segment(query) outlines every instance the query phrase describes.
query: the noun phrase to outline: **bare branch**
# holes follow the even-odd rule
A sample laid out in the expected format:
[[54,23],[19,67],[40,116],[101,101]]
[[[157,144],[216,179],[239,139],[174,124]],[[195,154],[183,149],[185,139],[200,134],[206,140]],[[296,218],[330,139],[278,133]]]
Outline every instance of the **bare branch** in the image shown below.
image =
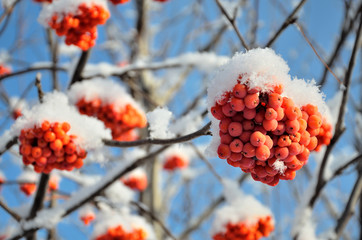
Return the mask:
[[6,152],[8,150],[14,145],[17,144],[18,137],[15,137],[9,141],[5,146],[5,148],[0,151],[0,156]]
[[37,87],[39,102],[42,103],[43,103],[44,91],[43,93],[41,82],[41,73],[37,73],[35,81],[35,86]]
[[27,73],[44,70],[61,71],[67,71],[67,68],[63,67],[55,66],[57,67],[49,66],[41,66],[39,67],[31,67],[21,70],[4,75],[1,75],[0,77],[0,81],[2,81],[5,79],[16,76]]
[[221,4],[220,0],[215,0],[219,8],[223,14],[227,19],[234,29],[243,47],[247,50],[249,50],[250,49],[241,33],[236,25],[236,16],[232,17],[231,18],[222,4]]
[[1,207],[10,215],[18,222],[20,222],[22,218],[15,212],[13,211],[0,199],[0,207]]
[[330,72],[339,83],[340,84],[342,85],[342,83],[341,81],[331,69],[322,58],[318,53],[311,42],[309,40],[304,32],[304,31],[301,25],[299,25],[296,21],[294,24],[301,33],[302,34],[304,38],[312,49],[318,58],[329,72]]
[[177,239],[166,226],[163,222],[148,209],[146,205],[140,203],[135,201],[131,201],[131,204],[137,207],[141,212],[146,214],[151,217],[151,219],[158,223],[164,231],[171,239],[176,240],[178,240]]
[[76,82],[83,80],[81,76],[82,73],[84,69],[90,55],[91,49],[86,50],[88,51],[83,51],[80,57],[74,72],[71,80],[68,87],[69,88]]
[[292,12],[286,19],[278,30],[274,35],[268,42],[266,45],[266,47],[270,47],[281,34],[289,25],[294,23],[296,20],[295,16],[302,7],[306,2],[308,0],[301,0],[294,10]]
[[186,142],[198,137],[205,135],[210,135],[209,128],[210,130],[211,122],[208,122],[204,127],[197,131],[184,136],[168,139],[145,139],[127,142],[112,140],[110,140],[104,139],[103,142],[105,145],[110,146],[118,147],[122,148],[139,146],[146,145],[154,144],[157,145],[170,145],[172,144]]

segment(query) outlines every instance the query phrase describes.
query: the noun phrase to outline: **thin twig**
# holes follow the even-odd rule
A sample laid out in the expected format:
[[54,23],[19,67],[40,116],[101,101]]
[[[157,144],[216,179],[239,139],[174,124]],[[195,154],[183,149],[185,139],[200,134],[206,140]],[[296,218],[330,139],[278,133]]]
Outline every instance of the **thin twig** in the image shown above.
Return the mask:
[[357,203],[362,191],[362,177],[359,173],[359,175],[351,193],[347,203],[343,212],[340,217],[337,221],[337,223],[335,227],[335,239],[339,239],[340,234],[341,235],[349,220],[352,217],[354,209]]
[[236,25],[236,16],[232,17],[231,18],[222,4],[221,4],[220,0],[215,0],[219,8],[223,14],[227,19],[234,29],[243,47],[247,50],[249,50],[250,49],[244,38],[240,32],[237,26]]
[[200,159],[204,162],[215,177],[217,178],[220,183],[222,183],[222,179],[220,175],[219,175],[211,164],[200,151],[193,143],[188,144],[191,146]]
[[174,138],[166,139],[145,139],[127,142],[125,141],[120,141],[104,139],[103,143],[108,146],[118,147],[122,148],[139,146],[152,144],[159,145],[170,145],[172,144],[186,142],[198,137],[206,135],[210,135],[209,128],[210,130],[211,122],[208,122],[204,127],[197,131],[183,136]]
[[14,145],[17,144],[18,137],[15,137],[8,142],[7,143],[5,146],[5,148],[0,151],[0,156],[6,152],[8,150]]
[[57,67],[49,66],[43,66],[41,67],[31,67],[21,70],[4,75],[1,75],[0,77],[0,81],[2,81],[5,79],[16,76],[27,73],[44,70],[64,71],[67,71],[67,68],[63,67],[55,66]]
[[22,218],[15,212],[10,209],[1,199],[0,201],[0,207],[1,207],[10,215],[18,222],[20,222]]
[[296,21],[294,24],[301,33],[302,34],[304,38],[312,49],[318,58],[329,72],[332,74],[339,83],[340,85],[344,85],[343,84],[341,81],[332,70],[322,58],[318,53],[311,42],[310,42],[308,38],[304,32],[304,31],[301,25],[299,25]]
[[41,73],[39,72],[36,74],[35,85],[37,88],[38,94],[38,98],[40,103],[43,103],[44,91],[43,93],[41,82]]
[[146,205],[140,203],[135,201],[131,201],[130,203],[135,206],[140,210],[140,212],[147,214],[150,218],[159,224],[164,231],[171,239],[176,240],[178,240],[177,239],[166,226],[163,222],[148,209]]
[[268,42],[266,45],[266,47],[270,47],[281,34],[289,25],[294,23],[296,20],[295,16],[297,13],[302,7],[306,2],[308,0],[301,0],[294,10],[292,12],[286,19],[278,30],[274,35]]
[[[49,179],[49,176],[50,175],[42,173],[41,176],[38,186],[38,188],[34,199],[33,204],[28,217],[27,216],[27,220],[29,220],[33,219],[36,215],[36,214],[43,206],[43,202],[45,197]],[[27,236],[27,240],[32,240],[36,239],[35,232],[34,232]]]
[[[197,230],[202,223],[209,218],[214,211],[216,207],[217,207],[221,204],[226,200],[223,194],[222,194],[212,202],[198,217],[190,221],[190,225],[181,233],[179,239],[187,239],[190,234],[194,231]],[[244,174],[239,178],[238,182],[240,186],[249,176],[249,174]]]
[[74,72],[71,80],[68,87],[69,88],[75,83],[79,81],[82,81],[83,79],[81,75],[85,67],[87,62],[90,55],[91,49],[86,50],[88,51],[83,51],[80,57]]
[[344,170],[348,168],[351,165],[358,162],[362,159],[362,154],[360,154],[354,158],[346,163],[346,164],[343,165],[336,170],[334,172],[331,178],[330,179],[330,180],[335,178],[336,177],[342,174]]

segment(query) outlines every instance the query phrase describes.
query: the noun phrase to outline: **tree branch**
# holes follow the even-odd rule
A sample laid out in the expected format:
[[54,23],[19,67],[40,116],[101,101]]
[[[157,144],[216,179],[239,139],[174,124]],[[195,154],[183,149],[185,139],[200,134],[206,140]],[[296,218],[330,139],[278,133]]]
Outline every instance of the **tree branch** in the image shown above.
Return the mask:
[[67,68],[63,67],[55,66],[57,67],[49,66],[42,66],[40,67],[31,67],[21,70],[4,75],[1,75],[0,77],[0,81],[2,81],[5,79],[16,76],[27,73],[44,70],[61,71],[67,71]]
[[20,222],[22,218],[15,212],[10,209],[1,199],[0,201],[0,207],[1,207],[10,215],[18,222]]
[[43,103],[44,91],[43,93],[41,82],[41,73],[37,73],[35,81],[35,85],[37,88],[38,94],[38,98],[40,103]]
[[274,35],[268,42],[265,47],[270,47],[276,40],[281,34],[289,25],[294,23],[296,20],[295,16],[302,7],[306,2],[308,0],[301,0],[294,10],[292,12],[286,19],[278,30]]
[[215,0],[219,8],[223,14],[227,19],[234,29],[243,47],[247,50],[249,50],[250,49],[241,33],[236,25],[236,17],[235,15],[232,19],[229,15],[224,7],[221,3],[220,0]]
[[118,147],[122,148],[139,146],[152,144],[159,145],[170,145],[172,144],[186,142],[198,137],[206,135],[210,135],[209,128],[210,130],[211,122],[208,122],[204,127],[197,131],[183,136],[174,138],[166,139],[145,139],[127,142],[125,141],[120,141],[104,139],[103,143],[108,146]]
[[79,81],[82,81],[83,79],[81,75],[85,67],[87,62],[90,55],[91,49],[86,50],[88,51],[83,51],[78,62],[74,72],[71,80],[68,87],[69,88],[75,83]]

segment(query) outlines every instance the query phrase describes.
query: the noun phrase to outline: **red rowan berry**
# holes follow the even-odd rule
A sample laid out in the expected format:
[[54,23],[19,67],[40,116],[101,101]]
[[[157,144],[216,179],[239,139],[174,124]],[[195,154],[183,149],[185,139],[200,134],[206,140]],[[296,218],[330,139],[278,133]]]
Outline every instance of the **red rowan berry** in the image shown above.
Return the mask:
[[220,120],[219,124],[219,128],[222,133],[226,133],[228,132],[228,128],[229,124],[233,121],[229,118],[224,118]]
[[272,134],[275,135],[279,136],[283,134],[285,131],[285,123],[280,121],[279,123],[278,121],[278,124],[275,130],[272,131]]
[[250,137],[252,133],[251,131],[243,131],[239,138],[240,138],[240,140],[244,143],[245,143],[249,142],[250,138]]
[[233,140],[233,136],[232,138],[228,133],[224,133],[226,134],[221,134],[220,137],[221,143],[229,145]]
[[241,135],[243,131],[242,124],[238,122],[231,122],[228,127],[228,131],[231,136],[233,137],[237,137]]
[[252,133],[250,137],[250,142],[253,146],[258,147],[264,145],[264,144],[266,140],[266,136],[260,132],[258,131],[256,131]]
[[225,144],[220,144],[218,148],[218,152],[217,150],[219,158],[224,159],[226,159],[230,157],[231,153],[229,146]]
[[56,138],[56,137],[55,133],[51,131],[47,131],[44,135],[43,137],[45,141],[49,142],[53,142]]
[[31,157],[38,158],[42,156],[42,149],[39,147],[34,147],[33,146],[31,154],[33,156]]
[[259,109],[261,110],[257,111],[256,115],[254,119],[255,122],[259,124],[262,123],[262,122],[265,118],[265,111],[263,109]]
[[288,120],[285,122],[286,126],[285,131],[289,134],[294,134],[298,132],[300,128],[299,121],[297,120]]
[[281,106],[283,102],[283,98],[277,93],[271,93],[270,95],[269,93],[268,100],[268,106],[272,107],[272,108],[276,109],[280,107],[281,107]]
[[215,105],[217,106],[213,106],[211,109],[211,112],[214,117],[218,120],[221,120],[224,116],[224,114],[223,113],[220,105]]
[[278,121],[274,119],[270,120],[268,120],[264,119],[263,123],[263,127],[264,127],[266,131],[273,131],[277,129],[278,125]]
[[254,170],[255,174],[259,177],[257,178],[263,178],[267,176],[268,174],[265,169],[264,167],[260,166],[255,166]]
[[291,155],[298,155],[301,151],[302,149],[299,143],[297,142],[292,142],[290,146],[288,148],[290,156]]
[[256,114],[256,110],[254,109],[245,108],[243,111],[243,117],[248,120],[251,120],[255,118]]
[[257,93],[252,93],[254,94],[249,94],[245,96],[244,101],[245,105],[248,109],[252,109],[256,108],[259,104],[260,100],[259,99],[259,94]]
[[311,115],[310,117],[309,115],[308,122],[308,127],[310,127],[312,129],[317,129],[321,127],[322,125],[322,119],[317,115]]
[[291,141],[289,137],[290,136],[284,135],[283,135],[280,137],[279,138],[277,143],[279,147],[286,147],[290,146],[291,142]]
[[241,84],[236,84],[233,89],[233,96],[239,98],[244,98],[247,94],[247,89],[245,85]]
[[244,144],[243,149],[243,153],[245,157],[250,158],[254,157],[255,155],[255,150],[256,150],[254,146],[249,143],[245,143],[247,144]]
[[265,119],[268,120],[276,119],[278,115],[277,111],[275,109],[271,108],[267,108],[265,112]]
[[234,139],[230,144],[229,146],[231,151],[232,152],[236,153],[240,153],[242,151],[243,147],[243,142],[239,139]]
[[286,159],[284,158],[288,157],[289,153],[289,151],[287,147],[276,147],[275,149],[274,156],[278,159]]
[[255,164],[255,160],[254,160],[251,158],[243,157],[239,162],[241,168],[246,169],[250,169],[254,168]]
[[223,105],[227,103],[228,102],[230,97],[230,93],[228,92],[227,92],[223,94],[220,99],[217,100],[217,102],[219,105]]
[[310,138],[310,143],[305,147],[309,148],[307,149],[311,151],[313,150],[317,147],[318,143],[318,141],[317,137],[314,136]]
[[223,114],[228,117],[232,117],[236,115],[237,112],[233,110],[230,103],[228,103],[226,104],[221,107],[222,111]]
[[240,161],[243,157],[244,156],[240,153],[231,152],[230,156],[231,157],[227,158],[234,162],[236,162]]
[[255,153],[256,158],[257,158],[262,161],[266,161],[269,157],[270,156],[270,152],[269,148],[265,145],[260,145],[262,146],[257,147]]
[[244,110],[245,109],[245,105],[243,99],[238,98],[234,97],[232,98],[231,98],[230,102],[231,108],[235,111],[239,112]]
[[247,131],[254,130],[255,125],[253,121],[247,120],[245,120],[242,122],[243,130]]

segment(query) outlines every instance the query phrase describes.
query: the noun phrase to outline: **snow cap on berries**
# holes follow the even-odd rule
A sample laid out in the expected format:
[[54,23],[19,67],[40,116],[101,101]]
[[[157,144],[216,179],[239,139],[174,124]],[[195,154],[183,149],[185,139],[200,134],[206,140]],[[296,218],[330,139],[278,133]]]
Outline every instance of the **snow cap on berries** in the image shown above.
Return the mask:
[[43,103],[35,105],[29,110],[25,109],[23,112],[23,117],[17,119],[9,131],[5,132],[1,138],[4,145],[11,139],[16,136],[19,136],[22,129],[29,129],[35,126],[40,127],[42,123],[46,120],[51,123],[58,122],[68,122],[71,127],[68,134],[73,134],[78,137],[73,141],[80,147],[86,150],[90,150],[102,147],[103,145],[102,139],[111,139],[111,135],[110,130],[106,129],[103,123],[94,118],[79,114],[75,107],[69,105],[68,98],[62,93],[55,91],[44,96]]
[[220,208],[215,211],[214,220],[211,230],[211,235],[221,232],[225,232],[228,223],[236,224],[242,222],[252,225],[257,223],[260,217],[273,216],[271,210],[264,206],[251,195],[245,195],[239,188],[236,182],[228,179],[223,179],[224,191],[224,195],[226,199],[226,205]]
[[79,100],[83,99],[86,101],[91,101],[99,97],[102,101],[102,104],[113,104],[117,108],[122,108],[129,104],[141,113],[144,112],[140,105],[136,102],[133,99],[127,92],[125,88],[121,85],[109,79],[96,78],[96,79],[89,80],[76,83],[73,85],[68,93],[70,100],[73,104],[77,103]]
[[170,121],[173,115],[167,108],[165,108],[158,107],[152,111],[147,113],[147,117],[149,125],[150,135],[151,138],[170,138],[174,136],[174,135],[169,129],[169,127]]
[[[64,0],[60,1],[54,1],[50,4],[44,4],[37,21],[45,27],[48,27],[49,22],[53,16],[53,15],[64,16],[69,13],[73,14],[77,14],[79,5],[84,4],[88,6],[92,5],[90,4],[95,4],[103,7],[103,8],[108,10],[107,4],[107,0]],[[61,21],[63,19],[60,16],[57,20]]]
[[131,232],[136,229],[141,229],[147,234],[146,239],[156,239],[154,232],[150,225],[146,221],[145,219],[139,216],[134,215],[125,212],[121,214],[117,214],[113,211],[104,211],[97,215],[97,218],[93,234],[93,239],[97,238],[97,237],[106,233],[109,228],[113,228],[119,226],[120,226],[127,232]]

